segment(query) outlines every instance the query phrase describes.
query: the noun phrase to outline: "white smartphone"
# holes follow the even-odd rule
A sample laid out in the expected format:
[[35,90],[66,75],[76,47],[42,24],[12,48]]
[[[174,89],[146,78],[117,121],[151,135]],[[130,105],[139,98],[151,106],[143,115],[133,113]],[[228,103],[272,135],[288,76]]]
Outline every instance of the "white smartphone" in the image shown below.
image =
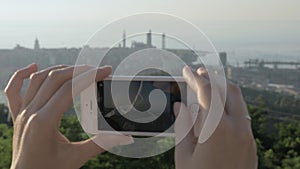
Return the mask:
[[[133,77],[125,76],[110,76],[102,81],[96,82],[83,91],[81,93],[81,123],[85,132],[92,134],[103,132],[113,133],[118,132],[128,135],[143,136],[170,136],[174,135],[174,127],[175,117],[173,111],[173,104],[176,102],[181,102],[188,105],[198,102],[196,96],[190,87],[186,83],[182,77],[160,76],[137,76]],[[149,110],[151,106],[149,98],[150,93],[156,89],[162,91],[165,96],[164,99],[165,109],[159,112],[155,108],[150,111]],[[127,91],[131,104],[121,102],[124,97],[124,92],[118,92],[114,93],[114,98],[117,97],[118,104],[114,104],[115,99],[112,99],[111,89],[112,87],[112,79],[114,85],[118,86],[118,90],[122,89],[126,90],[125,85],[129,86],[129,91]],[[136,118],[142,118],[146,119],[150,117],[151,121],[146,121],[140,122],[136,119],[128,118],[132,114],[137,113],[133,111],[137,109],[141,116],[137,114]],[[160,102],[162,99],[161,95],[154,96],[151,101]],[[119,105],[118,109],[113,105]],[[153,118],[156,114],[158,117]],[[129,116],[124,116],[124,114],[129,115]]]

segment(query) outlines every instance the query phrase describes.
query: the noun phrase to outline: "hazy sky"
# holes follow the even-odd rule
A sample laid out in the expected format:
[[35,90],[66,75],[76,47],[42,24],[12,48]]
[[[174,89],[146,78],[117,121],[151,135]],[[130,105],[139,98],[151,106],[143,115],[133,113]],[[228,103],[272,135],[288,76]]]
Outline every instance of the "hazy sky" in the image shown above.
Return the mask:
[[[118,18],[135,13],[146,12],[161,12],[176,15],[184,18],[194,23],[201,28],[214,40],[219,42],[247,40],[247,36],[243,34],[247,31],[248,37],[255,36],[259,39],[259,33],[266,33],[271,42],[273,36],[277,36],[288,41],[298,43],[300,38],[300,0],[251,0],[246,1],[238,0],[208,0],[204,1],[198,0],[122,0],[90,0],[86,1],[82,0],[46,0],[28,0],[24,1],[10,0],[0,0],[0,48],[13,48],[17,43],[32,48],[35,37],[39,38],[42,46],[47,47],[61,47],[59,46],[76,47],[81,46],[95,31],[106,23]],[[216,29],[215,24],[221,27]],[[230,28],[233,24],[234,28]]]

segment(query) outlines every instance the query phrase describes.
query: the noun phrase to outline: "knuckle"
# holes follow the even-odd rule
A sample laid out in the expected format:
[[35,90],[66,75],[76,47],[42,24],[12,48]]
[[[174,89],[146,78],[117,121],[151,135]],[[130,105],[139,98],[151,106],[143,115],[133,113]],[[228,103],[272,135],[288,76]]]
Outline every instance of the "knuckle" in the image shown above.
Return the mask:
[[83,64],[79,66],[86,67],[91,67],[91,66],[87,64]]
[[61,77],[62,75],[62,71],[60,70],[52,70],[48,73],[48,77],[51,79],[56,79]]
[[13,75],[13,77],[18,77],[22,74],[22,70],[17,70]]
[[12,82],[16,81],[16,82],[20,80],[24,80],[22,78],[23,70],[21,69],[16,71],[15,71],[13,75],[12,74],[11,78],[8,83],[4,90],[4,92],[6,95],[6,96],[10,95],[10,93],[14,92],[14,89],[11,88],[13,88],[12,86]]
[[5,88],[4,90],[4,94],[8,97],[9,96],[13,96],[16,92],[14,88],[12,88],[14,87],[8,84]]
[[10,87],[11,86],[7,85],[4,90],[5,95],[8,96],[10,93]]
[[39,117],[38,113],[34,113],[36,114],[33,114],[29,116],[27,122],[29,125],[30,126],[36,128],[40,128],[38,127],[42,124],[40,116]]
[[43,74],[41,73],[34,73],[30,75],[30,80],[33,81],[39,81],[43,80]]
[[25,109],[22,111],[21,112],[18,116],[22,119],[27,119],[28,118],[30,113],[29,112],[27,109]]
[[24,77],[22,77],[24,73],[24,70],[20,69],[16,71],[15,71],[12,77],[14,79],[20,79],[24,80],[22,78]]
[[26,109],[22,111],[17,115],[16,120],[17,121],[20,123],[23,123],[27,121],[30,116],[29,117],[29,113],[27,109]]
[[62,67],[67,67],[69,65],[63,64],[61,64],[56,67],[64,68]]

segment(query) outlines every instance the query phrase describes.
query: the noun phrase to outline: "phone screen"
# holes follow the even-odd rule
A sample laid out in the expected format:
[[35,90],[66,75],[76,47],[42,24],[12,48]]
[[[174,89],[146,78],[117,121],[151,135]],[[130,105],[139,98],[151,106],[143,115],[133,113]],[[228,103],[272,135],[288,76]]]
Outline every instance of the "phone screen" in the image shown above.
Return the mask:
[[[125,88],[124,85],[129,85],[129,91],[123,91],[128,93],[127,98],[129,97],[131,104],[121,103],[124,97],[124,93],[120,92],[113,95],[117,97],[118,104],[114,103],[115,99],[112,99],[111,89],[111,85],[112,81],[108,80],[101,81],[97,83],[98,93],[97,101],[100,112],[98,115],[98,130],[109,131],[114,130],[118,131],[139,132],[150,132],[159,133],[163,132],[170,133],[174,133],[173,123],[175,122],[175,117],[173,113],[173,104],[176,102],[182,102],[186,104],[186,82],[166,81],[148,81],[134,80],[134,79],[130,82],[122,80],[114,80],[114,84],[118,85],[119,90]],[[149,96],[152,91],[157,89],[162,91],[165,96],[166,102],[164,110],[159,112],[155,112],[155,108],[152,108],[149,112],[151,105],[149,100]],[[152,121],[146,122],[138,122],[135,120],[130,119],[123,116],[124,113],[129,115],[134,113],[133,107],[142,115],[136,118],[156,116]],[[119,112],[120,108],[116,109],[115,105],[126,107],[125,111]],[[163,98],[158,97],[153,99],[158,102]]]

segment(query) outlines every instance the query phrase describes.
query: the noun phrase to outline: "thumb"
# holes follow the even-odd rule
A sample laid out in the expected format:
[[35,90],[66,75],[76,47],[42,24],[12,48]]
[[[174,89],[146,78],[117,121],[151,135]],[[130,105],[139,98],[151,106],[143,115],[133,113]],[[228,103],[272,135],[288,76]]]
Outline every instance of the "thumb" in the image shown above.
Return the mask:
[[79,156],[80,161],[82,161],[82,165],[83,164],[92,158],[114,147],[124,145],[132,144],[134,141],[132,137],[131,136],[127,136],[120,134],[101,133],[91,138],[84,141],[79,142],[75,143],[78,147],[77,152]]
[[197,143],[192,129],[194,122],[194,116],[186,107],[183,103],[176,102],[175,104],[174,102],[174,113],[176,117],[175,126],[175,141],[176,145],[175,150],[175,159],[176,163],[179,163],[175,166],[184,164],[185,161],[191,158],[194,148],[196,144]]

